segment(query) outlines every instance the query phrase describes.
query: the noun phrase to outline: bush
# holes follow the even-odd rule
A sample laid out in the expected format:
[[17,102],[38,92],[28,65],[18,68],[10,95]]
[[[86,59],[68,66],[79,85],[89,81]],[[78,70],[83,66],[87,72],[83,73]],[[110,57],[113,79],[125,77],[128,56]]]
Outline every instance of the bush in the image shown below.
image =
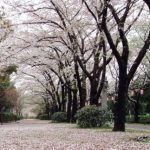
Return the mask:
[[0,114],[1,121],[4,122],[16,121],[22,119],[20,117],[15,114],[8,112],[4,112]]
[[44,120],[49,120],[50,119],[48,115],[49,114],[39,114],[37,117],[37,119]]
[[53,122],[67,122],[67,113],[65,112],[57,112],[55,113],[51,116],[52,123]]
[[111,120],[111,113],[109,111],[100,109],[101,108],[94,106],[96,105],[91,105],[93,106],[87,106],[77,111],[76,115],[75,116],[77,120],[77,125],[78,123],[79,127],[85,128],[90,127],[101,127],[107,123],[107,122]]

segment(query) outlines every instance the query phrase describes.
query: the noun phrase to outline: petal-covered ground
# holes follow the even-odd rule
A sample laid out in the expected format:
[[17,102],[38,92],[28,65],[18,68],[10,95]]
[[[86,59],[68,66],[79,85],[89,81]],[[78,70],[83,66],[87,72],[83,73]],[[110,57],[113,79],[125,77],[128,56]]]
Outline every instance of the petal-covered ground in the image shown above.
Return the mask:
[[96,129],[80,129],[75,126],[77,125],[65,124],[57,124],[49,123],[45,121],[31,120],[24,120],[17,123],[12,123],[1,125],[0,126],[0,150],[150,150],[150,143],[148,142],[136,142],[131,139],[141,136],[150,136],[150,132],[139,132],[141,131],[133,132],[127,132],[123,133],[119,132],[111,132],[106,130]]

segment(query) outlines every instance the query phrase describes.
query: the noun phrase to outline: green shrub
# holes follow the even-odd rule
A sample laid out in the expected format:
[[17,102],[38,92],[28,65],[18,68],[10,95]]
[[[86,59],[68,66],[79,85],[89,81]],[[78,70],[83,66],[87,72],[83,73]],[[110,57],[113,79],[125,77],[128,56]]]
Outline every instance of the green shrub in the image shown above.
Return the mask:
[[57,112],[55,113],[51,116],[52,123],[53,122],[67,122],[67,113],[65,112]]
[[78,123],[79,127],[85,128],[90,127],[101,127],[107,123],[107,122],[111,120],[111,113],[107,110],[103,110],[98,107],[97,107],[94,105],[90,106],[87,106],[77,111],[76,116],[75,114],[77,121],[77,125]]
[[150,114],[146,114],[144,115],[139,115],[139,119],[140,121],[138,122],[146,124],[150,124]]
[[37,117],[37,119],[44,120],[49,120],[50,119],[48,115],[49,114],[39,114]]
[[17,115],[10,112],[2,112],[4,113],[0,113],[0,117],[2,122],[7,122],[20,120],[22,118],[18,116]]

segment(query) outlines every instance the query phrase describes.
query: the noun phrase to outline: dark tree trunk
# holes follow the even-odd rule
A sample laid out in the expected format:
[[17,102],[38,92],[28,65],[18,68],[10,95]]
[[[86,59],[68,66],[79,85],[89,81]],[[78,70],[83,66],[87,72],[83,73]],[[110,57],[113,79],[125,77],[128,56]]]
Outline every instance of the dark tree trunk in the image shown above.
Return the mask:
[[139,104],[140,98],[140,93],[136,93],[136,99],[134,111],[134,121],[135,123],[139,123],[139,108],[140,102]]
[[80,104],[80,108],[84,107],[85,103],[85,100],[83,98],[83,94],[81,81],[79,73],[79,70],[76,58],[74,58],[75,68],[75,70],[76,74],[74,76],[77,81],[78,90],[79,90]]
[[72,104],[72,93],[70,89],[68,87],[68,98],[67,111],[67,119],[69,123],[71,120],[71,118],[72,114],[71,116]]
[[62,103],[58,103],[58,111],[60,112],[62,107]]
[[46,111],[45,113],[49,116],[47,117],[50,118],[50,106],[48,102],[45,107],[46,107],[45,110],[46,108],[45,112]]
[[65,112],[66,112],[66,89],[64,85],[61,86],[62,90],[62,111]]
[[75,122],[76,121],[75,116],[75,115],[77,111],[77,90],[74,90],[73,93],[73,98],[72,109],[72,113],[71,122]]
[[98,105],[97,91],[98,83],[99,82],[94,79],[91,79],[90,82],[91,82],[90,95],[90,105]]
[[85,73],[83,73],[82,78],[81,80],[80,76],[79,71],[78,61],[77,63],[77,59],[75,56],[74,59],[75,67],[74,65],[75,69],[75,73],[76,72],[75,76],[74,76],[77,81],[78,90],[79,90],[80,104],[80,108],[84,107],[85,106],[86,94],[86,77]]
[[120,69],[119,76],[118,94],[114,108],[114,126],[113,131],[125,131],[125,111],[126,113],[125,107],[127,96],[127,77],[125,69],[121,68],[123,69]]
[[84,107],[85,106],[86,96],[87,98],[87,94],[86,91],[87,93],[86,88],[86,75],[83,71],[82,78],[82,100],[83,98],[82,103],[80,106],[81,108],[81,106]]

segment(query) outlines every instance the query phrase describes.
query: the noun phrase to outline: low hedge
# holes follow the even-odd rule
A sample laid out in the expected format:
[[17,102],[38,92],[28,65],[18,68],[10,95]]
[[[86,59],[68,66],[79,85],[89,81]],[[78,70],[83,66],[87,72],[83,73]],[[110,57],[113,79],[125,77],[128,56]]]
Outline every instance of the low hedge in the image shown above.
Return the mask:
[[141,123],[150,124],[150,114],[146,114],[148,115],[139,115],[139,119],[140,121],[139,122]]
[[48,115],[49,114],[39,114],[37,117],[37,119],[44,120],[49,120],[50,119]]
[[51,117],[52,122],[57,122],[58,123],[63,122],[67,122],[67,113],[65,112],[58,112],[54,113]]
[[[139,115],[139,123],[141,123],[150,124],[150,114],[145,114],[147,115]],[[132,116],[126,116],[126,122],[130,122],[133,123],[134,121],[134,115],[130,115]]]

